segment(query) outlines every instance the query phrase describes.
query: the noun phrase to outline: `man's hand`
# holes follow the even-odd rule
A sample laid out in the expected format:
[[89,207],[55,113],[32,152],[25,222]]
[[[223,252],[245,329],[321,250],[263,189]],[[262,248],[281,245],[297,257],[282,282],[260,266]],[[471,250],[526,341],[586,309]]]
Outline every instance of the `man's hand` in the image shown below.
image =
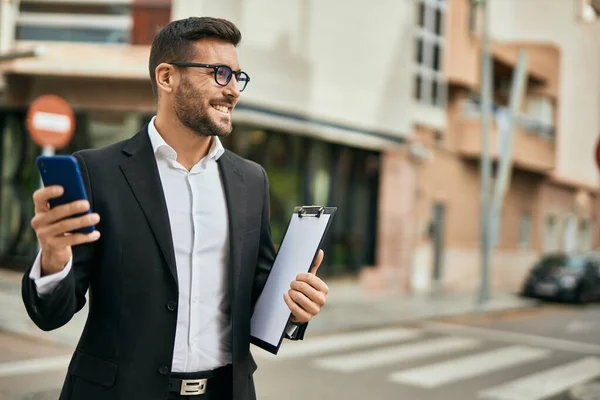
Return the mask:
[[49,200],[61,196],[64,190],[61,186],[50,186],[38,190],[33,194],[34,208],[35,214],[31,221],[31,226],[35,231],[42,250],[41,269],[42,276],[59,272],[65,267],[72,255],[71,246],[95,241],[99,239],[100,233],[96,230],[89,234],[76,233],[72,234],[68,232],[81,228],[97,224],[100,219],[99,214],[93,213],[78,217],[68,218],[75,215],[88,211],[91,205],[86,201],[76,201],[50,209]]
[[320,312],[321,308],[325,305],[327,295],[329,290],[327,286],[321,279],[315,275],[323,259],[324,251],[320,250],[309,273],[299,274],[290,286],[291,288],[288,292],[284,294],[284,299],[289,308],[292,313],[292,321],[298,323],[304,323],[309,321]]

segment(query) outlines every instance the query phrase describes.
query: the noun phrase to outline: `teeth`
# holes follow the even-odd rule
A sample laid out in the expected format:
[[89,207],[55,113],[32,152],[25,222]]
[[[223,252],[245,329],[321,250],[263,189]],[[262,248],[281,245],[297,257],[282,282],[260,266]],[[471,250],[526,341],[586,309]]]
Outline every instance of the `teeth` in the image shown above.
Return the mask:
[[229,113],[229,111],[228,107],[223,106],[219,105],[215,105],[212,107],[219,111],[225,113]]

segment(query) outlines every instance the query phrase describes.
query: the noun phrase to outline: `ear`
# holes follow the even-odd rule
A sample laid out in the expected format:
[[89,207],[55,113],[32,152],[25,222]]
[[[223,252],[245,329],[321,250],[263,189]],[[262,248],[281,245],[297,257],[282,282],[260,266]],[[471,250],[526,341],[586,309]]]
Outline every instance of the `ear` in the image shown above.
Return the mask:
[[155,77],[158,91],[163,91],[168,93],[172,93],[177,84],[178,80],[178,75],[175,68],[173,66],[166,63],[161,63],[156,67],[155,72]]

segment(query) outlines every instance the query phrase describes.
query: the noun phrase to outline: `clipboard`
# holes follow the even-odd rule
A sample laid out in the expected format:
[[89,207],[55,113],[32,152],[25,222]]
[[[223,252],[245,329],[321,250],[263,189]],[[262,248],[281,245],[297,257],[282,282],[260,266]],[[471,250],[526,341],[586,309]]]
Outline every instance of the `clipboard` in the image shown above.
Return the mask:
[[251,320],[250,342],[255,345],[273,354],[277,355],[285,334],[285,330],[292,315],[283,297],[298,274],[308,272],[322,245],[337,207],[311,206],[300,206],[295,208],[263,290],[257,301]]

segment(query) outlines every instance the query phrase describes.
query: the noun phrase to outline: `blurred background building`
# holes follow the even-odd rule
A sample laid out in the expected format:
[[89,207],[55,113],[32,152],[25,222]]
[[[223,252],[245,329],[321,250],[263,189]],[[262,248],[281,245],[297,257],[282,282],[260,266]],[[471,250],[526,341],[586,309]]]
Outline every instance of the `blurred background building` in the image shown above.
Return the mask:
[[[255,0],[0,0],[0,94],[0,265],[24,268],[34,257],[37,243],[28,223],[32,216],[31,193],[40,185],[33,161],[41,150],[29,139],[24,122],[29,103],[41,94],[51,93],[64,97],[76,110],[76,131],[73,142],[61,153],[105,145],[128,137],[144,126],[154,113],[154,101],[148,77],[148,58],[151,40],[158,28],[173,19],[201,15],[225,17],[236,23],[243,34],[239,60],[253,80],[234,113],[234,133],[223,142],[230,149],[263,165],[270,176],[274,241],[279,242],[293,206],[301,204],[328,204],[339,208],[325,247],[327,264],[319,272],[329,277],[359,279],[372,288],[425,292],[435,289],[462,291],[474,289],[480,281],[479,226],[481,137],[480,108],[481,16],[470,0],[378,0],[376,8],[372,2],[323,0],[297,1]],[[600,129],[600,24],[592,24],[600,8],[597,0],[490,0],[495,110],[505,109],[519,48],[528,51],[527,88],[514,140],[514,163],[493,258],[492,284],[497,289],[516,290],[531,263],[544,252],[585,250],[597,245],[598,175],[593,153]],[[495,121],[492,134],[492,155],[497,160],[500,134]]]
[[[580,251],[592,248],[596,240],[596,219],[594,209],[598,202],[598,173],[594,161],[594,150],[599,131],[600,31],[598,24],[585,24],[583,12],[593,10],[588,2],[547,0],[497,0],[488,2],[490,9],[491,54],[493,61],[493,103],[496,112],[507,108],[513,74],[519,49],[524,49],[528,54],[526,90],[513,141],[513,171],[501,216],[501,229],[495,240],[491,283],[498,288],[513,290],[518,288],[528,270],[541,253],[557,251]],[[415,169],[416,202],[414,215],[417,219],[418,233],[413,260],[411,286],[415,290],[427,290],[437,283],[446,289],[473,290],[480,282],[480,163],[482,154],[480,109],[481,57],[481,16],[468,0],[445,1],[445,12],[439,12],[431,6],[439,2],[423,1],[418,5],[417,20],[422,32],[416,43],[416,62],[443,69],[447,93],[447,126],[439,132],[424,121],[415,122],[414,137],[431,151],[431,158]],[[492,159],[497,162],[502,135],[497,118],[492,124],[491,145]],[[423,97],[429,85],[417,76],[414,97]]]

